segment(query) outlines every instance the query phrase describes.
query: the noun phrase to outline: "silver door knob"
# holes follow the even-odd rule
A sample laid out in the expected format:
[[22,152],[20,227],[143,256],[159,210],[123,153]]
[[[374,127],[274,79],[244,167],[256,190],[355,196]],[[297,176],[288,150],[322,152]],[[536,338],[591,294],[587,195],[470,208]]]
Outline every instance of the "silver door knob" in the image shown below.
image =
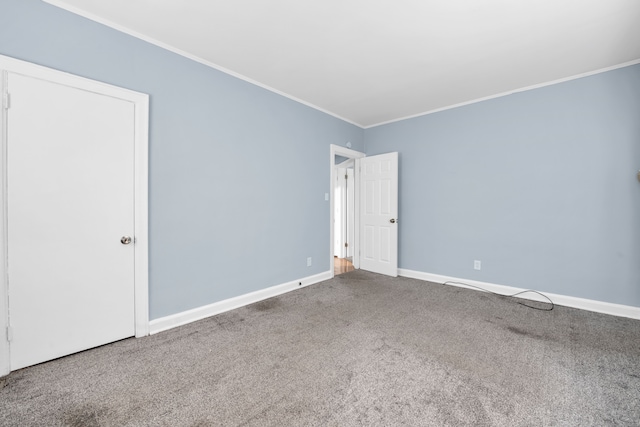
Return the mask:
[[122,244],[126,245],[131,243],[132,239],[130,236],[123,236],[120,241],[121,241]]
[[391,220],[390,218],[390,223],[394,224],[395,222],[396,224],[397,220],[392,218]]

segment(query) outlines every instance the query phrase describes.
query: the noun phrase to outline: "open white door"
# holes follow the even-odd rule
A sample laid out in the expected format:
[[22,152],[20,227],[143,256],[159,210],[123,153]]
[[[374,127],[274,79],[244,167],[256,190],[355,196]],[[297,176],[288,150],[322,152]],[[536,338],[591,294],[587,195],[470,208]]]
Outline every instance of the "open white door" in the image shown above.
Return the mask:
[[360,236],[361,240],[360,253],[360,268],[369,271],[387,275],[397,277],[398,195],[398,152],[393,152],[359,159],[357,168],[360,174]]

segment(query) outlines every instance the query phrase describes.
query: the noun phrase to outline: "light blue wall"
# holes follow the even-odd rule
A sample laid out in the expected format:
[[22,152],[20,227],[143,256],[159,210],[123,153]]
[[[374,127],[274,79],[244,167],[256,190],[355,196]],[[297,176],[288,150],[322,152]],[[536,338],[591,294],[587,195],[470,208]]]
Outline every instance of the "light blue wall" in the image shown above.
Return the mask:
[[[640,306],[640,184],[635,177],[640,164],[640,64],[612,71],[365,130],[366,154],[371,155],[391,151],[400,152],[399,230],[399,266],[408,269],[629,305]],[[482,271],[473,271],[473,260],[482,260]]]
[[[150,94],[150,315],[153,319],[329,270],[329,203],[324,200],[324,194],[329,191],[329,144],[345,145],[349,140],[356,150],[364,150],[362,129],[270,92],[101,25],[36,0],[0,0],[0,54],[28,61],[138,91]],[[312,268],[305,265],[308,256],[313,258]],[[219,44],[225,40],[210,40]]]

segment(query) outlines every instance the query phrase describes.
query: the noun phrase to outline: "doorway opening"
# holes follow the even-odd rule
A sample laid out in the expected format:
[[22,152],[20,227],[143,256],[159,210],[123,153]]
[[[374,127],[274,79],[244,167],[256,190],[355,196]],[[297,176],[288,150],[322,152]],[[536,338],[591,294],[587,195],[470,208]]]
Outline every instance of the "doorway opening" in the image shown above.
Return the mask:
[[334,275],[342,274],[354,270],[353,264],[355,212],[354,210],[355,204],[354,186],[355,168],[355,159],[350,159],[340,156],[336,156],[334,192]]
[[358,201],[358,190],[356,168],[356,160],[366,156],[363,153],[334,145],[330,146],[330,155],[331,179],[330,206],[331,225],[330,258],[332,277],[359,268],[359,240],[358,218],[359,210]]

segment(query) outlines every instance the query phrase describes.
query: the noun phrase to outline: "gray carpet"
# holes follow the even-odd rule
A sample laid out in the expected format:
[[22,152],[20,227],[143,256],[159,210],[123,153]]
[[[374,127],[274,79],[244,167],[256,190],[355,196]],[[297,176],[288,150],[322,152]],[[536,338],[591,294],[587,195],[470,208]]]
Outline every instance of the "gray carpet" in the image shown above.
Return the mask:
[[357,270],[322,283],[150,337],[122,341],[14,372],[0,381],[0,425],[9,426],[423,426],[640,425],[640,321],[560,307],[548,312],[529,309],[512,300],[464,289],[403,278],[393,279]]

